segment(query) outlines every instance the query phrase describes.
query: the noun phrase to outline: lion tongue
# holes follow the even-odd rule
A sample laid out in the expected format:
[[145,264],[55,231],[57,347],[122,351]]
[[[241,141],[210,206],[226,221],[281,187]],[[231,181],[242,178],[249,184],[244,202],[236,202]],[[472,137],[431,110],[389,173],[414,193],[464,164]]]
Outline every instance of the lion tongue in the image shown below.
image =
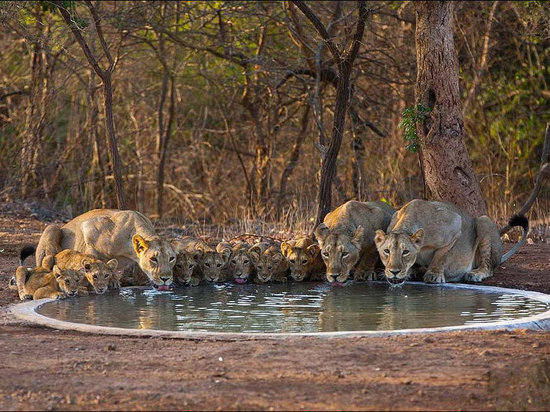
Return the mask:
[[245,283],[245,279],[239,278],[237,278],[233,281],[235,281],[235,283],[239,284],[243,284]]
[[344,284],[341,282],[332,282],[331,285],[335,287],[343,287]]
[[157,290],[160,291],[169,291],[170,289],[168,285],[159,285],[158,287],[157,285]]

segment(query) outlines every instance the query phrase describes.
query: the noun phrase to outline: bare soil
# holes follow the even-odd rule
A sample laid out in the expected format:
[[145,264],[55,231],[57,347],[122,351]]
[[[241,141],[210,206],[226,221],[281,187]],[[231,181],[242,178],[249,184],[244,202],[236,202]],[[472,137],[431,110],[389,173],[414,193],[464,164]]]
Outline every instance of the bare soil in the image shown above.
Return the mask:
[[[103,336],[55,330],[14,322],[5,315],[0,318],[0,409],[81,410],[115,409],[152,410],[166,409],[343,410],[371,409],[380,410],[506,409],[521,410],[546,410],[550,408],[550,333],[524,330],[461,332],[403,336],[323,339],[315,338],[294,338],[278,341],[263,340],[245,341],[205,341]],[[17,266],[17,252],[24,243],[37,243],[40,232],[46,224],[24,212],[0,209],[0,311],[4,312],[7,305],[18,302],[16,295],[7,288],[7,282]],[[533,290],[550,293],[550,245],[543,242],[527,245],[484,284]]]

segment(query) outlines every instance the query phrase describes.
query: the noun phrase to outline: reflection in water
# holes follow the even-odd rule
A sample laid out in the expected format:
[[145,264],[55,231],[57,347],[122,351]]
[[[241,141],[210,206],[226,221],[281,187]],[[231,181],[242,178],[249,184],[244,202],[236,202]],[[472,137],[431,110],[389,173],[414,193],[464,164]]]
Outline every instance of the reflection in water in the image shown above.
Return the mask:
[[513,294],[483,293],[475,290],[407,284],[397,288],[391,288],[386,283],[368,282],[336,288],[324,283],[299,283],[260,285],[211,284],[167,292],[160,292],[153,289],[126,289],[105,294],[57,301],[42,305],[38,310],[39,314],[62,320],[96,325],[140,329],[240,332],[309,332],[330,331],[385,330],[462,325],[474,323],[484,323],[521,318],[548,310],[548,304]]

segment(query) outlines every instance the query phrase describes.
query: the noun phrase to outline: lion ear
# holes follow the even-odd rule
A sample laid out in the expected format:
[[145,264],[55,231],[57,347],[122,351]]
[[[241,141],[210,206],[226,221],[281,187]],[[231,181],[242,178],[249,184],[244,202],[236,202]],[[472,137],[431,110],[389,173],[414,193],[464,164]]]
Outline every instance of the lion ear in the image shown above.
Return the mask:
[[287,242],[282,242],[281,245],[281,251],[284,257],[288,257],[292,251],[292,249],[291,245]]
[[87,259],[86,259],[82,261],[82,267],[87,273],[91,268],[91,262]]
[[316,237],[319,241],[322,244],[328,235],[330,231],[328,227],[324,223],[320,223],[315,230],[314,233]]
[[417,247],[421,247],[422,244],[424,239],[424,235],[425,233],[423,229],[421,228],[420,228],[411,236],[410,237],[411,242]]
[[374,241],[377,247],[378,247],[385,241],[386,237],[386,233],[382,230],[376,230],[374,238]]
[[352,238],[352,242],[354,242],[358,244],[360,246],[363,241],[364,235],[364,229],[360,224],[356,229],[354,233]]
[[284,258],[282,254],[283,253],[278,252],[274,254],[273,253],[272,259],[275,265],[281,262]]
[[260,258],[261,253],[261,249],[258,245],[254,245],[256,246],[251,247],[248,252],[249,252],[250,256],[257,262]]
[[52,269],[52,270],[54,274],[57,279],[61,277],[62,273],[61,269],[56,265],[54,265]]
[[137,234],[133,236],[132,241],[134,248],[135,251],[138,256],[146,251],[149,247],[149,246],[143,237]]
[[106,264],[106,265],[110,270],[114,270],[118,267],[118,263],[117,259],[110,259]]
[[315,258],[316,258],[319,253],[321,249],[320,249],[319,245],[315,244],[311,245],[306,249],[309,256],[314,259]]

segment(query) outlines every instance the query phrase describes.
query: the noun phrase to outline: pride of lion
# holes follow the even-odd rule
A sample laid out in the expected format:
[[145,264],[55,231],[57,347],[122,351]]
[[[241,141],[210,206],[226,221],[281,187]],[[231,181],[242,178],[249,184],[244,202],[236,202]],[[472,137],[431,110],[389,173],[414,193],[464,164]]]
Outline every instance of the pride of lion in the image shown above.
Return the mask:
[[[255,243],[241,240],[209,244],[203,240],[188,236],[177,239],[165,239],[158,235],[151,221],[140,212],[128,210],[98,209],[87,212],[62,225],[53,224],[46,227],[36,247],[28,245],[21,250],[19,266],[9,286],[18,293],[20,299],[65,298],[103,292],[125,286],[149,284],[161,292],[177,287],[192,287],[204,283],[232,282],[237,284],[281,282],[326,281],[333,285],[343,285],[352,281],[386,280],[391,284],[400,284],[422,272],[425,283],[461,282],[479,282],[493,275],[494,270],[513,255],[525,241],[529,229],[527,217],[515,215],[509,220],[509,227],[522,226],[523,237],[505,255],[496,224],[488,216],[474,217],[450,203],[415,199],[396,210],[383,201],[367,202],[349,201],[327,214],[323,222],[315,228],[314,235],[281,241],[263,236]],[[33,253],[36,259],[36,268],[26,268],[23,261]]]

